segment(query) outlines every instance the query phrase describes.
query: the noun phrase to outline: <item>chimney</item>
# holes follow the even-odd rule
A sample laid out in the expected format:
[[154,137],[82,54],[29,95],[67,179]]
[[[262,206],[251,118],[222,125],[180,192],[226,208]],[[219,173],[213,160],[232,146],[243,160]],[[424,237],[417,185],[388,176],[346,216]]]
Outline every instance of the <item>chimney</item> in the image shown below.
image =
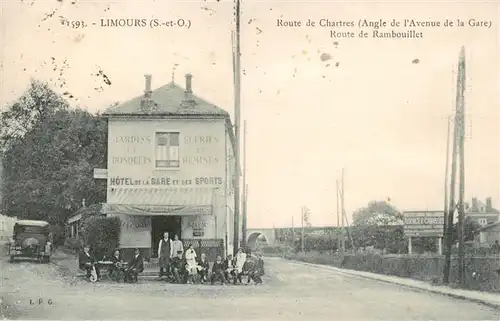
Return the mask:
[[471,212],[477,212],[479,211],[477,198],[473,197],[475,198],[472,198],[472,201]]
[[152,75],[147,74],[143,76],[145,77],[145,83],[144,96],[140,103],[141,110],[146,113],[151,113],[153,109],[153,102],[151,98],[152,91],[151,88],[151,79]]
[[151,85],[151,78],[152,76],[148,74],[146,74],[145,77],[145,84],[144,97],[147,98],[151,98],[151,92],[152,94]]
[[493,198],[490,197],[486,198],[486,212],[491,212],[493,210],[492,203],[492,199]]
[[186,88],[184,92],[185,94],[185,99],[181,102],[181,106],[184,107],[188,108],[189,107],[194,107],[195,103],[194,98],[193,100],[192,81],[192,75],[188,73],[188,74],[185,75],[186,81]]

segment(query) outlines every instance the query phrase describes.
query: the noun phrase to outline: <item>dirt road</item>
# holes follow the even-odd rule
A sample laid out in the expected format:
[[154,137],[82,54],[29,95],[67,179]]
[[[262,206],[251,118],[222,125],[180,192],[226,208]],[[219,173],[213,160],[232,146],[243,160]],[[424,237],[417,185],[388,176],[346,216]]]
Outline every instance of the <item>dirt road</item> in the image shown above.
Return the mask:
[[93,285],[70,277],[63,277],[55,264],[9,263],[4,259],[0,260],[2,289],[2,313],[6,318],[19,319],[163,319],[167,318],[184,319],[254,319],[277,320],[311,319],[334,320],[498,320],[500,315],[498,311],[478,304],[452,299],[444,296],[414,291],[397,286],[365,279],[341,275],[322,269],[302,265],[274,258],[267,258],[265,284],[261,286],[179,285],[166,284],[158,281],[142,282],[136,285],[103,283]]

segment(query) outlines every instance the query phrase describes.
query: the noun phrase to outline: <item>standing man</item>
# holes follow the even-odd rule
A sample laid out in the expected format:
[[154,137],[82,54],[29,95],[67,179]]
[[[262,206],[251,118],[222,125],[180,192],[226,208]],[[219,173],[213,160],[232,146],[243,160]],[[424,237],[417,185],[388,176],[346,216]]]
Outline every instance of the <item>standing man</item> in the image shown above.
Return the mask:
[[167,275],[169,274],[170,264],[170,260],[173,256],[173,247],[172,240],[169,239],[169,234],[168,232],[164,232],[164,236],[162,240],[160,240],[158,248],[158,254],[160,270],[159,278],[162,278],[163,275]]

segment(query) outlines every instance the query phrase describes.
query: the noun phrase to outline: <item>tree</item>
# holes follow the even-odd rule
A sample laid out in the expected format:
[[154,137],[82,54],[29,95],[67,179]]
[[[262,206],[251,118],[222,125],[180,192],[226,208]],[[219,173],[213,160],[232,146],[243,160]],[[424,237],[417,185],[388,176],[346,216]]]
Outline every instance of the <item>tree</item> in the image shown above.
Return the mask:
[[354,243],[359,247],[373,247],[379,249],[385,249],[386,251],[396,253],[401,251],[405,244],[405,239],[403,231],[403,220],[402,213],[385,201],[372,201],[365,207],[356,210],[353,214],[353,227],[352,231]]
[[5,111],[1,114],[0,121],[0,148],[4,151],[9,147],[11,143],[15,143],[18,139],[22,138],[36,126],[43,123],[45,119],[49,117],[59,110],[66,110],[70,107],[64,99],[49,88],[48,84],[32,79],[29,87],[24,94]]
[[353,214],[353,225],[403,225],[403,220],[402,213],[398,211],[395,207],[384,201],[371,201],[367,206],[356,210]]
[[[474,237],[478,229],[481,227],[477,221],[469,217],[467,217],[464,222],[464,240],[465,242],[474,240]],[[458,242],[458,232],[457,230],[458,226],[458,222],[453,225],[453,231],[452,229],[453,236],[453,240],[454,242]]]
[[92,115],[82,109],[71,109],[66,101],[50,89],[47,84],[33,80],[25,94],[8,109],[1,117],[2,130],[0,134],[4,157],[3,205],[7,215],[21,218],[46,220],[53,224],[63,224],[69,215],[81,207],[83,198],[89,205],[105,201],[105,183],[93,180],[93,168],[106,166],[107,142],[107,125],[105,120],[98,115]]

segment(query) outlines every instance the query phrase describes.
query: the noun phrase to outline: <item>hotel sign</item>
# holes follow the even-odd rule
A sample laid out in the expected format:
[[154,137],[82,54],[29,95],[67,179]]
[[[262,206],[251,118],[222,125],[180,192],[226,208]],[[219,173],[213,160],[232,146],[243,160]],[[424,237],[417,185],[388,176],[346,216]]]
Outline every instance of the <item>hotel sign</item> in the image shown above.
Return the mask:
[[404,225],[404,232],[406,236],[413,237],[443,237],[444,221],[444,216],[442,211],[408,211],[403,213]]
[[113,177],[109,178],[108,183],[109,186],[194,186],[192,185],[201,186],[222,186],[223,182],[224,182],[222,177],[217,177],[199,176],[187,179],[177,179],[174,177],[164,176],[159,177],[152,177],[143,180],[139,179],[135,179],[128,177]]

